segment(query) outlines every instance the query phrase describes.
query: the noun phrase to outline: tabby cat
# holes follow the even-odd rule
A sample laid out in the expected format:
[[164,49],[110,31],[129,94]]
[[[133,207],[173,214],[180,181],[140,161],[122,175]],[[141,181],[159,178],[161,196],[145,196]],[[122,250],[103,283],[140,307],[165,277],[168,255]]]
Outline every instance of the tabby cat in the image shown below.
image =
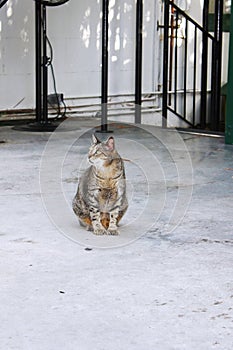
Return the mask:
[[92,135],[92,144],[89,150],[88,157],[91,166],[88,168],[80,179],[77,192],[73,200],[73,210],[78,217],[81,225],[92,231],[97,235],[109,234],[110,235],[119,235],[118,223],[127,210],[128,204],[126,194],[126,184],[125,171],[123,161],[115,148],[115,140],[111,135],[105,142],[101,142],[95,135]]

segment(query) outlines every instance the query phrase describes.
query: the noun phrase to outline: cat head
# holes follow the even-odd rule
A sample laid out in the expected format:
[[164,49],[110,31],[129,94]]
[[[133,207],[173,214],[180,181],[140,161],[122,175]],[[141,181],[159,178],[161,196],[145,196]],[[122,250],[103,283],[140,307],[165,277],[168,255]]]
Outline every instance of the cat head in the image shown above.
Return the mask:
[[93,134],[92,137],[92,144],[89,150],[88,157],[89,161],[94,165],[99,166],[97,165],[101,166],[112,161],[114,157],[115,149],[115,142],[114,137],[110,136],[106,141],[102,142]]

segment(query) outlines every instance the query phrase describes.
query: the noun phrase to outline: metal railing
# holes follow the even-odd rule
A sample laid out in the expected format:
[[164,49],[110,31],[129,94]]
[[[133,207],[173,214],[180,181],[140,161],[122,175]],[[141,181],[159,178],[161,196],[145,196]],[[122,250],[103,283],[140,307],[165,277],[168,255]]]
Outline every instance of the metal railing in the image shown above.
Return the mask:
[[199,24],[172,1],[170,0],[164,0],[164,49],[163,82],[163,126],[167,124],[168,111],[172,112],[190,127],[198,127],[204,129],[207,127],[213,130],[218,129],[220,114],[221,64],[221,46],[222,42],[221,21],[222,18],[221,7],[222,0],[216,0],[216,8],[220,4],[216,19],[215,33],[211,34],[208,30],[208,2],[205,1],[203,12],[203,27]]

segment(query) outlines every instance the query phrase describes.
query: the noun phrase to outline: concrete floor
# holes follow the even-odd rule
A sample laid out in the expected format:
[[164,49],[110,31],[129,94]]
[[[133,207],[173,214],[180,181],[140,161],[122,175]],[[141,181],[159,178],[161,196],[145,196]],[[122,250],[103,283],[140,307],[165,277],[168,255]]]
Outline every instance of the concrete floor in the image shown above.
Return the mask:
[[117,237],[96,237],[80,228],[71,210],[71,201],[77,186],[77,179],[87,165],[85,160],[90,141],[91,129],[97,122],[93,119],[71,120],[65,123],[54,134],[17,131],[8,126],[0,126],[0,158],[1,162],[0,191],[1,206],[0,247],[0,349],[25,350],[110,350],[207,350],[212,349],[231,350],[233,346],[233,233],[232,223],[233,203],[233,146],[225,146],[223,138],[207,137],[150,127],[145,129],[121,124],[112,125],[117,146],[122,156],[130,161],[125,161],[130,208],[120,227],[121,235]]

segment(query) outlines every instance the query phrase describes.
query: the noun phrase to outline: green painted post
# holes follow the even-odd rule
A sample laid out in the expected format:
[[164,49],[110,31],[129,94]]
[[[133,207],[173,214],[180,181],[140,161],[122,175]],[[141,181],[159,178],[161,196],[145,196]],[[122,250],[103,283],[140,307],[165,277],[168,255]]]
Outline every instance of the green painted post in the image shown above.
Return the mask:
[[232,0],[231,9],[230,32],[230,39],[229,54],[228,75],[227,97],[226,106],[226,117],[225,138],[225,143],[228,144],[233,144],[233,2]]

